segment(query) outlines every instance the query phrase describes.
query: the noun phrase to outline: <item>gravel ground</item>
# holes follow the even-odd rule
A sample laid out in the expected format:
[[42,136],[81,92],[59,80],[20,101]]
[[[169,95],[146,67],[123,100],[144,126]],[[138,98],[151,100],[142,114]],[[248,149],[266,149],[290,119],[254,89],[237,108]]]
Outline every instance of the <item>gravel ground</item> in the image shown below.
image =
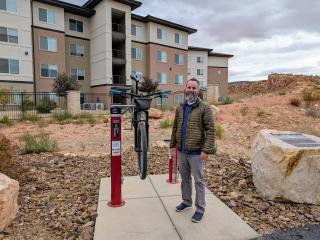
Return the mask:
[[[19,199],[20,209],[13,223],[0,234],[0,239],[17,240],[50,239],[70,239],[87,240],[92,239],[93,235],[98,197],[99,183],[101,178],[110,176],[110,159],[108,155],[97,157],[88,157],[57,154],[42,154],[38,155],[15,155],[13,166],[5,174],[19,180],[21,188]],[[222,154],[211,158],[205,165],[205,173],[207,186],[212,191],[225,203],[252,227],[261,234],[269,234],[276,230],[281,229],[285,230],[307,224],[320,224],[320,207],[302,204],[282,203],[269,201],[265,201],[256,193],[252,182],[250,162],[246,159],[232,157],[226,154]],[[167,173],[167,159],[168,149],[163,146],[152,146],[150,149],[148,174],[162,174]],[[122,169],[123,175],[128,176],[137,175],[137,164],[135,155],[131,147],[124,152]]]

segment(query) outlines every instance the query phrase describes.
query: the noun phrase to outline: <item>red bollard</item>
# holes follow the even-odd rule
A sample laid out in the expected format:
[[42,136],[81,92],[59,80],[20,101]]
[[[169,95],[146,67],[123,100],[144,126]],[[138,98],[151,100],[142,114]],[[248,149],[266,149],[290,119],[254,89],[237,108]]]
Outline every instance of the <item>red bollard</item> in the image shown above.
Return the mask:
[[171,157],[170,156],[169,163],[169,178],[167,180],[168,183],[173,184],[179,183],[178,176],[178,149],[176,145],[176,150],[175,159],[174,159]]
[[119,207],[124,205],[126,203],[122,200],[121,193],[121,110],[119,107],[115,107],[111,106],[110,110],[111,116],[111,199],[108,203],[108,206],[113,207]]

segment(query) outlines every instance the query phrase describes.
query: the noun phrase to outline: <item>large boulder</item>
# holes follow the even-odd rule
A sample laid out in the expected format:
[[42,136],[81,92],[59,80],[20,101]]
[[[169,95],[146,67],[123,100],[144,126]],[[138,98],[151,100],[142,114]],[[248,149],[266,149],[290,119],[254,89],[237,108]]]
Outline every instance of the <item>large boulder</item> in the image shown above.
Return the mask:
[[15,217],[18,210],[18,203],[17,203],[19,191],[19,183],[3,174],[0,173],[0,227],[0,233],[4,228],[8,226]]
[[259,132],[252,146],[252,165],[253,181],[258,193],[269,200],[286,200],[299,203],[320,204],[320,138],[315,136],[305,134],[301,134],[293,132],[283,132],[265,129]]
[[158,119],[162,118],[162,111],[154,108],[151,108],[149,111],[149,118]]

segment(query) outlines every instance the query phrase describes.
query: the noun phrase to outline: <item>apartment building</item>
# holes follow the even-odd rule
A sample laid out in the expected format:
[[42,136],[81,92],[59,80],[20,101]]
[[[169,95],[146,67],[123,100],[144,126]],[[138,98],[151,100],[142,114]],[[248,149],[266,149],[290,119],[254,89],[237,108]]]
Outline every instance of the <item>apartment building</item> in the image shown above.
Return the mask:
[[0,0],[0,89],[3,91],[10,91],[14,92],[22,90],[23,91],[34,91],[33,66],[32,39],[31,30],[31,17],[30,0]]
[[[212,55],[212,49],[187,46],[189,34],[197,33],[195,29],[148,15],[144,17],[131,13],[135,9],[141,6],[140,2],[133,0],[89,0],[82,6],[55,0],[0,0],[0,88],[9,88],[16,91],[25,91],[48,92],[52,91],[52,85],[59,74],[65,73],[70,77],[79,81],[82,93],[107,93],[112,88],[130,90],[132,83],[130,77],[131,72],[140,72],[146,77],[158,82],[160,89],[170,89],[174,94],[167,99],[157,100],[157,104],[173,103],[178,104],[184,100],[183,90],[186,80],[194,77],[200,80],[200,85],[204,90],[210,85],[217,85],[218,81],[222,87],[220,95],[224,95],[227,82],[227,60],[231,55]],[[122,100],[114,96],[113,102],[121,102]]]

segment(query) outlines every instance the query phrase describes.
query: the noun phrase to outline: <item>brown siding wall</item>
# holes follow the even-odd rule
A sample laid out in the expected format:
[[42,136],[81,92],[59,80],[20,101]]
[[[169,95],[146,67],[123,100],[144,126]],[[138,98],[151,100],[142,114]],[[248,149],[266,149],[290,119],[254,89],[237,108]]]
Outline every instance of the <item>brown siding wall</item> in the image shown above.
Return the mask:
[[[214,67],[208,67],[208,86],[217,85],[219,86],[219,96],[225,96],[227,95],[228,85],[228,68]],[[220,71],[220,75],[219,73]]]
[[[78,39],[79,38],[66,37],[65,51],[66,53],[66,72],[69,77],[71,77],[71,69],[74,68],[84,69],[85,71],[85,80],[78,81],[79,84],[81,88],[80,89],[81,92],[86,93],[90,92],[90,75],[91,77],[90,70],[90,41],[86,40]],[[69,44],[73,43],[71,44],[76,44],[83,45],[84,47],[84,55],[83,57],[77,56],[70,56],[69,51]]]
[[[160,84],[158,88],[160,90],[166,89],[170,89],[172,92],[184,90],[187,77],[187,69],[188,53],[187,51],[173,48],[159,45],[151,43],[147,44],[147,52],[148,56],[147,61],[147,74],[152,80],[157,81],[157,72],[163,72],[167,73],[167,84]],[[157,51],[163,51],[167,52],[167,63],[157,62]],[[183,85],[174,85],[174,78],[175,74],[184,76],[184,81]],[[179,54],[184,56],[184,65],[179,65],[175,64],[175,54]],[[168,104],[173,104],[173,96],[171,95],[168,99]]]
[[[58,69],[58,73],[66,73],[65,60],[65,37],[64,33],[61,33],[53,31],[35,28],[34,29],[34,50],[35,78],[36,92],[47,92],[52,91],[52,85],[54,82],[54,80],[50,78],[40,78],[40,64],[52,64],[57,65]],[[40,36],[53,37],[57,39],[57,52],[52,52],[40,50]]]

